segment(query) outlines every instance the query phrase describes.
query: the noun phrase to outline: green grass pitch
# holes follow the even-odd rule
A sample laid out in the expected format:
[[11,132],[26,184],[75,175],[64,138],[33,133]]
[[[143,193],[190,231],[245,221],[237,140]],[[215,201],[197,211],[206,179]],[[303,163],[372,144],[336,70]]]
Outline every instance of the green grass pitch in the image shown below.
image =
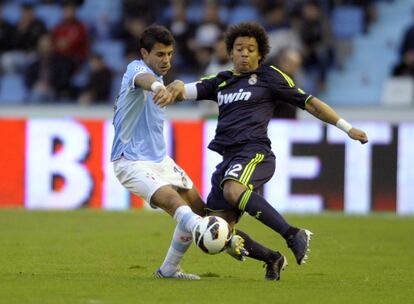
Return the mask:
[[369,216],[347,216],[332,213],[305,216],[287,215],[287,219],[293,224],[310,229],[314,232],[309,262],[301,266],[296,265],[292,255],[280,237],[257,221],[245,215],[238,226],[257,240],[273,248],[277,248],[287,256],[289,265],[278,282],[268,282],[263,279],[264,270],[258,261],[249,259],[245,262],[239,262],[224,254],[209,256],[192,246],[182,262],[183,269],[202,275],[201,281],[154,280],[151,274],[160,264],[169,245],[175,222],[164,213],[147,211],[110,212],[97,210],[58,211],[48,212],[0,209],[0,303],[14,304],[47,303],[94,304],[117,303],[209,303],[319,303],[414,303],[414,217],[399,217],[389,214],[376,214]]

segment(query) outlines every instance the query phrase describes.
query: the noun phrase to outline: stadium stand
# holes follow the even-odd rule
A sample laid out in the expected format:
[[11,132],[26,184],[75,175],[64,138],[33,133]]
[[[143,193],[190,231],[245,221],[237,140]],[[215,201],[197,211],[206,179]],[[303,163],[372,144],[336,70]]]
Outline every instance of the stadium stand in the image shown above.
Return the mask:
[[[392,68],[398,61],[399,40],[410,20],[410,13],[407,7],[412,7],[412,0],[376,0],[366,1],[346,0],[336,1],[310,0],[318,5],[328,23],[332,36],[322,55],[323,67],[303,65],[302,72],[305,89],[310,89],[331,104],[344,106],[389,104],[389,92],[393,92],[395,87],[405,87],[411,78],[388,80]],[[178,0],[172,1],[90,0],[4,0],[0,2],[2,19],[13,25],[17,25],[21,15],[21,4],[32,5],[36,16],[44,22],[49,32],[62,20],[62,4],[75,1],[78,5],[77,17],[87,25],[90,39],[89,53],[101,55],[106,64],[113,72],[113,85],[111,97],[107,102],[109,106],[116,94],[126,61],[130,60],[131,52],[127,53],[127,41],[130,48],[135,45],[136,36],[130,34],[126,27],[131,17],[139,20],[145,25],[155,22],[169,26],[174,15],[173,3],[184,1],[186,21],[191,29],[183,39],[178,40],[177,50],[186,50],[185,55],[176,54],[178,67],[171,76],[191,81],[199,78],[212,57],[212,48],[207,45],[197,46],[196,32],[203,26],[212,1]],[[220,27],[243,21],[256,21],[264,23],[266,13],[270,2],[262,0],[217,0],[219,18],[216,25]],[[23,80],[23,73],[20,69],[10,71],[0,66],[0,104],[24,104],[28,93]],[[303,18],[301,9],[306,1],[289,1],[279,0],[274,3],[281,5],[285,11],[286,19],[282,28],[277,26],[271,29],[273,36],[284,37],[281,32],[289,30],[304,40],[300,25]],[[72,80],[74,87],[73,97],[75,101],[88,78],[88,60],[84,60],[80,65]],[[376,9],[378,17],[372,25],[368,23],[367,3]],[[318,87],[315,77],[328,71],[327,76],[321,77],[322,84]],[[1,63],[8,57],[7,50],[0,50]],[[144,8],[149,11],[125,11],[132,7]],[[27,59],[34,58],[33,54],[25,54]],[[179,32],[180,26],[174,28]]]
[[334,69],[330,71],[327,82],[327,90],[320,96],[324,99],[335,105],[346,106],[348,105],[353,106],[357,105],[378,106],[381,104],[383,88],[389,77],[392,66],[396,63],[401,36],[405,27],[409,24],[410,18],[410,10],[406,10],[413,4],[408,0],[400,0],[391,2],[378,2],[377,6],[378,18],[376,23],[371,26],[367,34],[357,33],[355,31],[352,40],[352,51],[341,69]]

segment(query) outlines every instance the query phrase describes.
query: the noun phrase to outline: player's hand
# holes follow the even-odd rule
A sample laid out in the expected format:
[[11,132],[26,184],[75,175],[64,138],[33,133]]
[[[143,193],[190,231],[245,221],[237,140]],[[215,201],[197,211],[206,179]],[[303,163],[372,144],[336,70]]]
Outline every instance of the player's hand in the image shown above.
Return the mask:
[[181,100],[185,99],[184,92],[184,82],[180,80],[175,80],[167,86],[167,90],[172,94],[174,100]]
[[364,144],[368,142],[368,138],[365,132],[359,129],[355,128],[351,128],[348,132],[348,136],[352,139],[360,141],[363,145]]
[[156,104],[161,107],[164,107],[173,103],[174,103],[174,100],[172,95],[167,88],[163,87],[159,89],[158,89],[155,94],[154,93],[153,99],[155,103]]

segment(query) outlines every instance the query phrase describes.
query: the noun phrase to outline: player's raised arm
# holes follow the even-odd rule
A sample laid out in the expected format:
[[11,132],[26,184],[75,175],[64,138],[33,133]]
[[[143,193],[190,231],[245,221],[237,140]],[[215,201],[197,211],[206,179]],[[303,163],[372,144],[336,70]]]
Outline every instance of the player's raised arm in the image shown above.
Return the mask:
[[349,137],[355,140],[357,140],[364,144],[368,142],[368,138],[365,132],[359,129],[352,127],[352,125],[342,118],[328,105],[322,101],[315,97],[312,97],[306,104],[305,109],[311,114],[321,120],[327,123],[334,125],[348,134]]

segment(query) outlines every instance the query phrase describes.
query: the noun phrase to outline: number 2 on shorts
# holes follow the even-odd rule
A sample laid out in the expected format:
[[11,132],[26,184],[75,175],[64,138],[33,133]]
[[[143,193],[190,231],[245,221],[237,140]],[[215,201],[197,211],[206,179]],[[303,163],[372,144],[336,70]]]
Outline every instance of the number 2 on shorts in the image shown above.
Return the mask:
[[225,173],[225,176],[229,175],[237,178],[239,177],[239,171],[241,171],[243,167],[242,166],[241,164],[235,164],[229,168]]

